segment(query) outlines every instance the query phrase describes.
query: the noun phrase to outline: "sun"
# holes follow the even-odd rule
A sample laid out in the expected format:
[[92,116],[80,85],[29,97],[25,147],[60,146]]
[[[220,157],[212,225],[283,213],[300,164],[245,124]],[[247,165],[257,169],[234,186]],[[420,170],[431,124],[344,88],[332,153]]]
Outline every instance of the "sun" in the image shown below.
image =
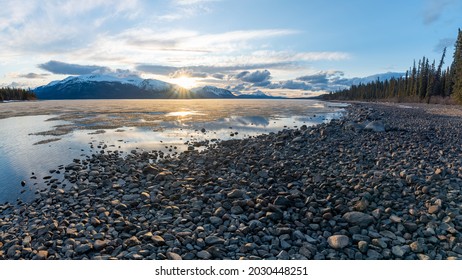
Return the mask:
[[187,89],[190,89],[196,86],[196,81],[194,78],[181,76],[181,77],[171,79],[171,82],[180,86]]

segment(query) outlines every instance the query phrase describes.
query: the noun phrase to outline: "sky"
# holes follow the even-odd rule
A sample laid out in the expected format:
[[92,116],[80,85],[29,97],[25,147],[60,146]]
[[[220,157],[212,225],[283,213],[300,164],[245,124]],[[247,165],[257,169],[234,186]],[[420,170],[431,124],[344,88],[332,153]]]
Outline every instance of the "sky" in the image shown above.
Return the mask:
[[293,97],[314,95],[346,87],[355,78],[390,72],[405,72],[417,60],[424,56],[439,61],[444,47],[448,47],[446,66],[451,62],[458,28],[462,28],[462,0],[328,0],[133,0],[116,1],[104,0],[42,0],[0,1],[0,86],[25,87],[33,88],[74,75],[105,74],[123,77],[132,75],[175,83],[188,88],[209,85],[226,88],[236,93],[263,93]]

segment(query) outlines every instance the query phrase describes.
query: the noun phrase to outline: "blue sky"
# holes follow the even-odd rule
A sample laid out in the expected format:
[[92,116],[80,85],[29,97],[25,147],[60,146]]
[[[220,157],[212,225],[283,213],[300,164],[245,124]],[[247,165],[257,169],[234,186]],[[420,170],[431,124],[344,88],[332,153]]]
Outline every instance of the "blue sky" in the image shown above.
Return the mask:
[[101,73],[121,76],[132,75],[163,80],[190,87],[208,84],[246,93],[261,91],[269,94],[295,96],[316,94],[344,86],[353,78],[388,72],[405,72],[414,60],[424,56],[439,60],[443,46],[448,46],[448,64],[452,57],[457,28],[462,28],[462,0],[379,0],[375,1],[357,0],[302,1],[286,0],[163,0],[153,1],[131,0],[118,1],[98,0],[48,1],[0,1],[0,86],[34,87],[77,74]]

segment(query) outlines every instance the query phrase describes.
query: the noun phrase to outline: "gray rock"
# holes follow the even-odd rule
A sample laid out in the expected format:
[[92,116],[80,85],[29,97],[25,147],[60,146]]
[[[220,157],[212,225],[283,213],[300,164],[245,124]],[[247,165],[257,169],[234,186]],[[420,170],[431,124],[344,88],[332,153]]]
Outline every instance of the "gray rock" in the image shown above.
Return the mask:
[[405,252],[401,246],[393,246],[392,248],[392,252],[396,257],[401,258],[405,255]]
[[367,251],[367,255],[368,259],[374,260],[378,260],[383,258],[383,256],[378,252],[372,249],[370,249]]
[[290,258],[290,257],[287,251],[283,250],[281,251],[280,251],[276,257],[279,260],[289,260]]
[[375,238],[377,239],[373,239],[372,242],[373,245],[376,246],[380,247],[384,249],[385,248],[387,248],[387,245],[385,241],[381,238]]
[[361,212],[353,211],[352,212],[348,212],[343,215],[343,219],[344,219],[349,223],[352,225],[357,225],[362,227],[366,227],[374,222],[374,218],[370,215]]
[[198,258],[203,259],[207,259],[207,260],[211,258],[212,258],[212,256],[208,251],[204,250],[200,251],[196,254]]
[[216,216],[211,216],[209,219],[212,224],[216,226],[219,225],[223,224],[223,220],[220,218]]
[[331,247],[335,249],[341,249],[349,245],[349,239],[347,236],[343,235],[333,235],[329,237],[327,241],[330,246]]
[[408,222],[404,222],[406,223],[403,223],[404,228],[409,232],[413,233],[414,232],[418,229],[418,227],[416,223]]
[[452,250],[454,252],[460,255],[462,255],[462,244],[458,244],[454,246]]
[[291,141],[294,143],[300,143],[304,141],[302,137],[296,137]]
[[267,212],[266,215],[266,217],[274,221],[278,221],[282,219],[283,217],[283,216],[282,212]]
[[371,214],[372,214],[372,215],[375,219],[379,219],[382,214],[382,210],[378,208],[374,210],[373,210]]
[[83,254],[91,250],[92,249],[92,245],[88,243],[84,244],[82,244],[78,245],[75,249],[75,252],[79,254]]
[[143,168],[142,173],[146,175],[148,174],[157,175],[160,171],[159,169],[149,164],[148,166],[147,164],[147,166]]
[[249,227],[251,230],[258,229],[263,227],[263,223],[261,221],[257,220],[251,220],[249,223]]
[[286,250],[290,249],[293,246],[287,242],[288,241],[282,240],[281,239],[280,244],[281,249]]
[[385,132],[385,126],[382,121],[373,121],[366,125],[366,127],[364,129],[364,130],[368,130],[376,132]]
[[290,200],[287,197],[283,196],[277,196],[273,203],[274,205],[283,206],[290,206],[291,204]]
[[223,244],[226,241],[222,238],[220,238],[216,236],[207,236],[204,241],[205,241],[206,244],[209,245]]
[[238,215],[244,213],[244,210],[238,205],[234,206],[230,209],[230,211],[233,215],[234,214]]
[[241,198],[245,193],[246,192],[240,189],[235,189],[233,190],[229,193],[227,195],[228,198]]

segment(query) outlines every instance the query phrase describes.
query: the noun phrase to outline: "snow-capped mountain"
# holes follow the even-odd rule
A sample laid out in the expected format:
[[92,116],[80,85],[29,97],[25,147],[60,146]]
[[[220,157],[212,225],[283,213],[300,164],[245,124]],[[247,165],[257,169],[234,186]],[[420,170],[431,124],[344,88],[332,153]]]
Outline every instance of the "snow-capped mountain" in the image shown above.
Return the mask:
[[53,81],[46,86],[52,86],[60,84],[78,83],[95,82],[119,83],[124,84],[128,84],[136,86],[145,89],[161,91],[170,89],[171,84],[162,81],[150,79],[143,79],[137,76],[133,76],[121,77],[109,75],[99,74],[88,74],[90,75],[72,76],[68,77],[63,80],[59,81]]
[[120,77],[116,76],[99,74],[90,74],[92,75],[71,76],[59,81],[54,81],[44,86],[39,87],[34,90],[39,99],[131,99],[160,98],[179,98],[179,93],[188,91],[176,85],[153,79],[143,79],[137,76]]
[[249,98],[253,99],[262,98],[272,98],[272,96],[267,95],[263,92],[260,90],[256,90],[258,91],[247,93],[239,93],[238,97],[241,98]]
[[396,72],[385,72],[387,73],[382,73],[360,78],[354,78],[350,79],[351,85],[366,84],[368,83],[377,81],[378,78],[382,81],[386,80],[390,80],[392,78],[396,78],[396,79],[404,76],[405,74],[406,73]]
[[218,88],[214,86],[205,86],[203,87],[195,88],[191,89],[191,92],[201,97],[202,98],[234,98],[237,97],[228,90],[222,88]]
[[38,87],[33,90],[39,99],[179,99],[212,98],[272,98],[259,91],[249,94],[235,95],[229,90],[212,86],[208,86],[200,87],[188,90],[177,85],[158,80],[150,79],[143,79],[138,76],[122,76],[103,74],[89,74],[91,75],[71,76],[59,81],[54,81],[46,85]]

